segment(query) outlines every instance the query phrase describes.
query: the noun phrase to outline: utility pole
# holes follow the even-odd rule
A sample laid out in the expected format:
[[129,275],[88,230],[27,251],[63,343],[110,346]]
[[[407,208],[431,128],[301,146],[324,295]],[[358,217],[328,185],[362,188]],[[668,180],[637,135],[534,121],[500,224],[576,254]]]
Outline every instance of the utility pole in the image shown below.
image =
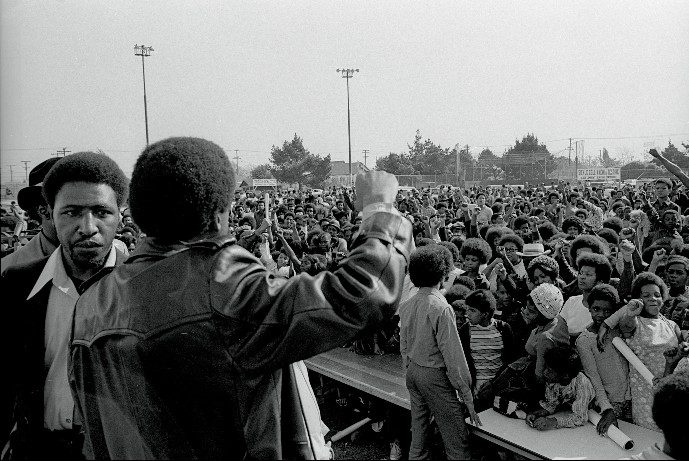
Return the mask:
[[367,158],[369,151],[370,153],[369,149],[363,149],[362,151],[364,155],[364,165],[367,166]]
[[350,188],[353,187],[352,170],[351,147],[351,133],[350,114],[349,91],[349,79],[353,77],[354,72],[359,72],[359,69],[344,68],[340,69],[338,68],[335,72],[341,73],[343,78],[346,80],[347,96],[347,116],[348,138],[348,151],[349,155],[348,159],[349,163],[349,170]]
[[457,184],[455,185],[459,186],[459,175],[460,155],[460,151],[459,144],[455,144],[456,158],[456,180]]
[[13,169],[14,165],[8,165],[10,170],[10,183],[13,183]]
[[55,154],[52,154],[58,156],[63,155],[61,156],[65,157],[67,153],[71,153],[73,151],[66,150],[66,147],[63,147],[62,150],[57,150]]
[[32,162],[28,161],[22,161],[20,162],[24,164],[25,174],[25,182],[29,183],[28,182],[28,164]]
[[241,158],[238,154],[239,150],[237,149],[234,150],[236,155],[234,158],[236,161],[236,175],[238,178],[239,174],[239,161]]
[[148,46],[135,44],[134,50],[136,50],[135,55],[137,56],[141,56],[142,64],[143,83],[144,97],[145,124],[146,140],[146,145],[149,146],[149,132],[148,128],[147,107],[146,92],[145,69],[144,58],[150,56],[150,52],[155,50],[150,46]]

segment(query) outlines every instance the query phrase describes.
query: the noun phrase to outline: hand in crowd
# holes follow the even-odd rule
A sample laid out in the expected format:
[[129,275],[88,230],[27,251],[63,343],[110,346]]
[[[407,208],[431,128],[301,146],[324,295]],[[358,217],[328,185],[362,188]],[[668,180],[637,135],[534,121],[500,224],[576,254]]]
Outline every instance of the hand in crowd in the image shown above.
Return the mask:
[[358,210],[362,210],[367,206],[374,203],[394,203],[398,188],[398,179],[393,175],[384,171],[373,170],[362,174],[358,174],[356,178],[356,205]]
[[618,426],[618,422],[614,412],[610,407],[601,414],[601,418],[598,423],[596,427],[597,431],[599,435],[603,436],[607,435],[607,432],[610,426],[613,425]]

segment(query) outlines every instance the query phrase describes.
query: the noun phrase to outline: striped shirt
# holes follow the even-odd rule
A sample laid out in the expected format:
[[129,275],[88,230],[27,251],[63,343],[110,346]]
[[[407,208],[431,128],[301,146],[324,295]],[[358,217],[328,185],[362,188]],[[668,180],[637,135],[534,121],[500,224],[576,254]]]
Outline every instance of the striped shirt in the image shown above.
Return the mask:
[[501,335],[496,326],[494,319],[488,327],[478,325],[470,325],[470,332],[471,338],[470,343],[471,353],[476,371],[476,389],[478,390],[486,382],[494,378],[497,373],[503,365],[502,355],[503,353],[503,340]]

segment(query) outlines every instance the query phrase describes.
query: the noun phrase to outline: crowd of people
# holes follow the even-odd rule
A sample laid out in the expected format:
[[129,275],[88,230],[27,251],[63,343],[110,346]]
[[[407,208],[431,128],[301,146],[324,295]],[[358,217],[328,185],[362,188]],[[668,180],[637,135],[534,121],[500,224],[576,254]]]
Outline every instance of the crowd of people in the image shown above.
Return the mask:
[[[623,420],[664,433],[666,445],[651,447],[638,456],[656,459],[689,457],[684,427],[689,406],[689,176],[655,151],[650,151],[674,177],[641,186],[591,187],[561,181],[547,185],[399,190],[394,176],[376,170],[357,177],[356,188],[332,187],[316,194],[307,189],[260,192],[236,190],[232,168],[225,153],[215,143],[195,138],[170,138],[148,146],[138,159],[130,181],[107,155],[86,152],[48,160],[35,168],[18,201],[39,233],[2,259],[2,282],[12,292],[1,336],[5,375],[2,406],[3,460],[61,455],[91,458],[249,457],[254,458],[333,457],[302,360],[333,348],[347,346],[356,354],[401,354],[412,410],[406,417],[391,416],[391,459],[429,457],[436,427],[449,459],[470,459],[486,448],[472,444],[464,418],[480,426],[480,412],[491,407],[540,431],[586,425],[590,408],[600,412],[599,434]],[[617,348],[619,337],[653,375],[652,383]]]

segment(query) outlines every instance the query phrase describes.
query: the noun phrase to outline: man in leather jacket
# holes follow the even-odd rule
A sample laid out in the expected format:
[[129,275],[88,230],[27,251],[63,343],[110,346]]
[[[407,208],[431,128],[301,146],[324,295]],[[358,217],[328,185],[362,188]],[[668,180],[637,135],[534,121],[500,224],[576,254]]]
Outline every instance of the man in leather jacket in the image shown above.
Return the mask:
[[80,298],[75,314],[70,381],[85,434],[84,454],[89,458],[283,458],[294,456],[305,441],[293,433],[296,423],[285,411],[292,396],[283,370],[292,363],[338,347],[393,315],[399,302],[412,244],[410,224],[392,206],[398,185],[395,177],[377,170],[357,177],[358,207],[363,210],[363,223],[349,255],[335,271],[283,279],[267,271],[256,258],[226,236],[234,181],[232,167],[224,151],[212,142],[196,138],[170,138],[148,146],[136,162],[129,191],[132,217],[148,236],[127,261],[90,287]]

